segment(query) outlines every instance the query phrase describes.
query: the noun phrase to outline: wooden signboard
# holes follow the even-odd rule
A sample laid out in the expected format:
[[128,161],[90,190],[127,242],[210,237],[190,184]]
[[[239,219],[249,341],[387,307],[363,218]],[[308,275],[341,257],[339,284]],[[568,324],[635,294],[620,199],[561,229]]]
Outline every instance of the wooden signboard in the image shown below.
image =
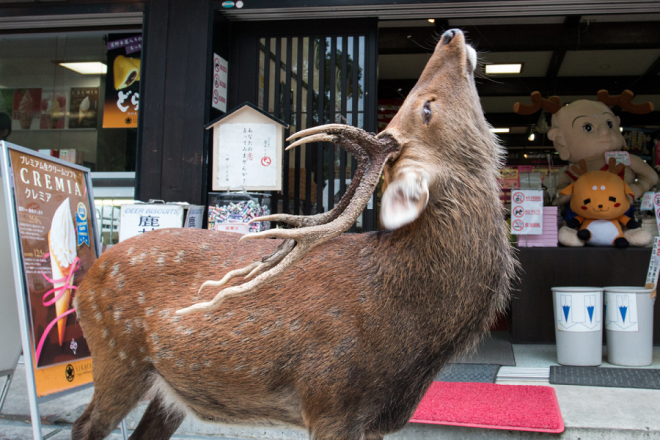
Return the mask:
[[249,103],[246,103],[210,123],[205,127],[213,129],[212,191],[221,191],[242,188],[249,191],[280,191],[282,187],[282,172],[284,129],[289,128],[287,124]]

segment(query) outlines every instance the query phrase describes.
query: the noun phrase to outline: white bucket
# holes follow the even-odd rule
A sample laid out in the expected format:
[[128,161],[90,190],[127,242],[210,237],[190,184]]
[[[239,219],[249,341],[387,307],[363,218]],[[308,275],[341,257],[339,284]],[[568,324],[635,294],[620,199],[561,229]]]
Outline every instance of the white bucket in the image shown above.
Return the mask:
[[599,366],[602,362],[602,339],[603,323],[602,314],[603,288],[595,287],[552,287],[558,364],[574,366]]
[[618,286],[616,287],[605,287],[605,317],[607,337],[608,357],[608,363],[625,366],[647,366],[652,364],[653,350],[653,313],[655,298],[651,298],[652,289],[646,289],[642,287],[634,287]]

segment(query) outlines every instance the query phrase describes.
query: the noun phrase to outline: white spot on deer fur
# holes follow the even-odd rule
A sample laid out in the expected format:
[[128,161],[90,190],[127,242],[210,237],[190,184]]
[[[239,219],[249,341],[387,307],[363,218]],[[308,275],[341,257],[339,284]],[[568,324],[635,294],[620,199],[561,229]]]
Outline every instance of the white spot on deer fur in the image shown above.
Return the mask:
[[111,274],[112,277],[116,277],[119,274],[120,268],[118,263],[117,263],[113,265],[113,268]]
[[131,366],[134,366],[132,367],[136,366],[136,362],[137,363],[135,359],[134,358],[131,362]]
[[115,343],[114,339],[111,339],[109,342],[110,347],[113,348],[115,347]]
[[123,360],[125,360],[127,357],[126,353],[125,353],[122,349],[119,353],[120,358]]
[[182,263],[184,259],[184,256],[185,252],[183,251],[179,251],[176,256],[174,260],[177,263]]
[[157,261],[157,265],[162,266],[166,265],[165,264],[165,254],[162,254],[158,257]]
[[[87,291],[87,296],[88,296],[90,300],[94,300],[93,299],[95,295],[95,290],[93,289],[91,289]],[[77,297],[73,299],[75,300],[74,301],[78,298]]]
[[144,346],[140,346],[139,349],[140,352],[143,353],[145,352],[145,350]]
[[161,319],[164,319],[171,315],[172,310],[170,309],[164,309],[159,312],[159,315]]
[[143,292],[138,292],[137,295],[137,299],[140,304],[144,304],[145,300],[145,293]]
[[102,313],[99,311],[100,312],[96,312],[95,317],[97,321],[101,321],[103,316],[102,317]]
[[116,321],[119,321],[121,317],[122,310],[120,308],[116,308],[114,312],[114,317]]
[[106,270],[108,265],[109,264],[107,259],[105,260],[101,263],[100,267],[102,270]]
[[154,313],[155,309],[156,308],[152,306],[152,307],[147,308],[145,311],[145,316],[150,316]]
[[200,247],[201,250],[206,250],[210,249],[210,245],[207,243],[205,242],[201,244]]
[[129,255],[131,255],[133,253],[134,249],[134,247],[129,247],[129,248],[126,254]]
[[108,329],[104,328],[103,331],[103,338],[106,339],[108,338],[109,334]]

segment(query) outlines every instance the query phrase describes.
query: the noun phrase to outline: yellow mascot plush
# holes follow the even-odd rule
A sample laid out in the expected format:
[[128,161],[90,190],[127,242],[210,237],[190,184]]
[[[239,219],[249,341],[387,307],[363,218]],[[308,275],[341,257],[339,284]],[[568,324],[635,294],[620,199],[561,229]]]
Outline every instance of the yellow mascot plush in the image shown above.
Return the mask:
[[[630,207],[630,201],[628,197],[634,198],[634,192],[630,187],[619,175],[624,165],[615,165],[615,158],[610,158],[607,171],[595,171],[587,172],[587,165],[582,161],[576,166],[572,167],[571,171],[579,177],[574,183],[562,190],[561,194],[571,196],[570,207],[578,215],[567,222],[568,228],[578,228],[577,237],[582,244],[562,243],[571,246],[581,246],[585,244],[596,246],[615,246],[621,248],[628,247],[630,243],[624,234],[622,225],[631,230],[639,227],[636,221],[625,215]],[[639,229],[634,245],[643,245],[651,242],[651,235],[646,231]]]

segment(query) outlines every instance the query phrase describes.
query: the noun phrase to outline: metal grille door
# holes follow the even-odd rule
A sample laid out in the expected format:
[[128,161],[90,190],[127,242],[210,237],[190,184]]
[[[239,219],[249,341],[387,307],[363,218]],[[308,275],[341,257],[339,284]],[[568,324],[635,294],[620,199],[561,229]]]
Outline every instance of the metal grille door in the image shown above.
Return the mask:
[[[290,127],[286,135],[311,127],[331,123],[343,123],[356,126],[371,132],[376,132],[376,23],[362,21],[361,32],[323,33],[300,35],[258,35],[258,80],[257,103],[258,107],[289,123]],[[350,183],[357,166],[356,160],[349,153],[330,143],[306,144],[284,153],[283,192],[273,195],[273,211],[309,215],[328,211],[336,205]],[[375,230],[374,197],[351,230]]]

